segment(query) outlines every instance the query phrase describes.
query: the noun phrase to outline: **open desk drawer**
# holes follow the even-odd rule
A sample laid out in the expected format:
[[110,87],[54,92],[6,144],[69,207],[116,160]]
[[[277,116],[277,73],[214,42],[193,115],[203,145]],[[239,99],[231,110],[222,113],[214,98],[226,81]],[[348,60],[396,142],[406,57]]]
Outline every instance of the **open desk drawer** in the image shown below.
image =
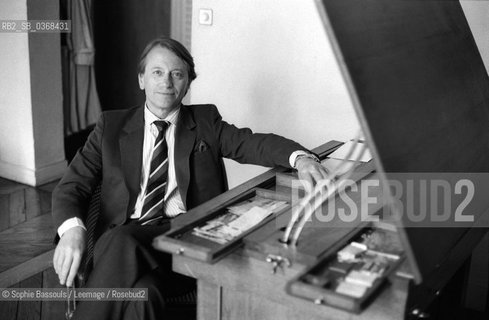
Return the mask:
[[218,260],[240,245],[242,238],[290,208],[290,201],[284,196],[265,189],[253,188],[228,205],[216,209],[208,213],[205,217],[171,231],[155,239],[155,245],[159,249],[173,254],[177,254],[212,263]]

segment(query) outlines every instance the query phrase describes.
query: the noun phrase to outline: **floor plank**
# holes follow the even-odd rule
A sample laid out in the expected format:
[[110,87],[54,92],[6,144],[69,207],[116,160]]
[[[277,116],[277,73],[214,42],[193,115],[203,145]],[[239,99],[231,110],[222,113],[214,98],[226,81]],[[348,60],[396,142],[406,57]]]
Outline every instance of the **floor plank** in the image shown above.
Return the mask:
[[24,188],[25,204],[26,220],[29,220],[40,215],[41,215],[41,205],[39,191],[38,191],[34,188],[26,188],[25,190]]
[[[41,300],[37,300],[35,301],[20,301],[19,306],[17,312],[17,319],[34,320],[40,320],[41,316]],[[25,280],[20,283],[20,288],[42,288],[42,273],[39,273]]]
[[20,189],[10,194],[9,202],[9,206],[10,218],[9,227],[13,227],[20,223],[24,222],[26,219],[25,206],[25,202],[24,189]]
[[52,209],[51,202],[52,204],[51,196],[52,198],[52,193],[47,191],[41,190],[38,191],[40,202],[40,206],[41,214],[50,213],[51,213],[51,207]]
[[9,226],[10,217],[9,208],[9,195],[0,194],[0,232],[8,228]]
[[[0,314],[3,320],[4,319],[11,320],[15,320],[17,316],[18,302],[19,301],[1,301],[0,299]],[[19,283],[10,286],[10,288],[17,288],[19,287]]]
[[20,190],[26,187],[26,185],[13,181],[2,178],[0,178],[0,194],[9,194],[16,191]]
[[0,273],[44,253],[54,248],[53,240],[55,235],[54,228],[52,224],[52,218],[50,214],[45,214],[0,232],[0,250],[2,253],[2,258],[0,261]]
[[[43,300],[41,307],[41,320],[64,319],[66,306],[66,301],[59,301]],[[59,279],[55,272],[53,268],[49,268],[43,272],[43,288],[60,288],[64,287],[59,284]]]

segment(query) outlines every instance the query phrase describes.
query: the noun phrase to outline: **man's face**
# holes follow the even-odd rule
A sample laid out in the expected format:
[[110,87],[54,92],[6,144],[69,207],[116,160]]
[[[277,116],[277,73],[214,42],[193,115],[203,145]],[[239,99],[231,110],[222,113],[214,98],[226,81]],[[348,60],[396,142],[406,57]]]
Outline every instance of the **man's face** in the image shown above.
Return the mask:
[[147,105],[151,112],[160,118],[164,118],[173,110],[179,106],[188,89],[189,82],[187,66],[181,59],[168,49],[160,47],[155,47],[150,51],[146,57],[146,66],[143,74],[139,74],[138,79],[141,90],[145,90],[146,100]]

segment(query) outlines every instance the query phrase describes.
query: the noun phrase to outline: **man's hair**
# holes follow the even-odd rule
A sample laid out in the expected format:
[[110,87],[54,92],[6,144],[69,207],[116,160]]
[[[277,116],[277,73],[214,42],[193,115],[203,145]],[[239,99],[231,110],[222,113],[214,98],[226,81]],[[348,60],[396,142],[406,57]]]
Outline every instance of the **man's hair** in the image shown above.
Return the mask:
[[190,53],[181,43],[173,39],[169,38],[165,38],[161,37],[153,40],[145,47],[141,54],[138,66],[138,74],[142,74],[145,72],[146,62],[146,58],[149,53],[153,48],[158,47],[166,48],[172,52],[182,60],[186,64],[188,71],[188,76],[191,83],[197,76],[195,70],[195,66],[192,55]]

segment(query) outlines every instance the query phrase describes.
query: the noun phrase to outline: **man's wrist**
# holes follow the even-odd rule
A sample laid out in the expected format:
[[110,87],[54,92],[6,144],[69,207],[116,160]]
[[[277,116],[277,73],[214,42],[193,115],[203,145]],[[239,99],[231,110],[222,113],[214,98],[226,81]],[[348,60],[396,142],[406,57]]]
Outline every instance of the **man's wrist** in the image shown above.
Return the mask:
[[306,158],[308,158],[320,163],[320,162],[319,158],[315,155],[311,153],[302,150],[298,150],[291,154],[289,160],[291,167],[297,169],[297,164],[299,159]]
[[74,217],[69,219],[68,219],[65,221],[63,223],[58,229],[57,231],[60,238],[61,238],[64,233],[68,230],[75,227],[80,227],[84,229],[85,231],[87,230],[82,220],[76,217]]

